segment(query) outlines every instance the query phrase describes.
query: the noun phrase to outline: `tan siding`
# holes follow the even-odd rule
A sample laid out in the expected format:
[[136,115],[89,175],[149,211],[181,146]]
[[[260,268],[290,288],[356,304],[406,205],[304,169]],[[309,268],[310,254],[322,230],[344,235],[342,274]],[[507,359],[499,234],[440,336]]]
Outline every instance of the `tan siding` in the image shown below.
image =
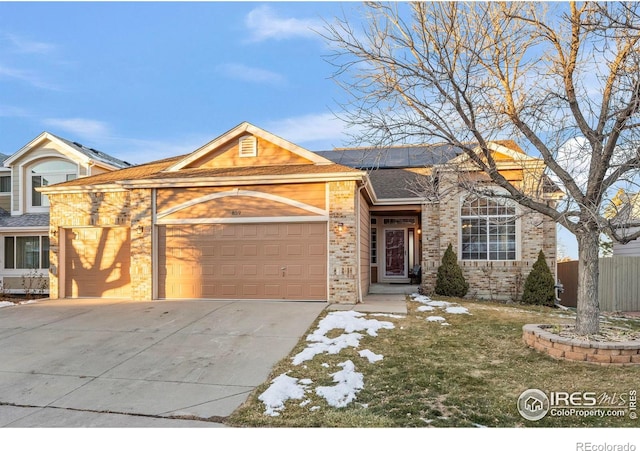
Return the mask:
[[24,162],[42,158],[48,158],[48,157],[65,159],[71,161],[73,161],[64,154],[61,148],[52,142],[48,142],[42,147],[33,148],[28,152],[24,154],[18,159],[13,162],[14,167],[18,166]]
[[176,212],[162,218],[163,220],[186,219],[223,218],[236,218],[292,216],[317,216],[317,214],[312,212],[282,203],[270,200],[255,197],[241,196],[233,196],[216,199],[194,205]]
[[362,295],[368,294],[370,279],[370,230],[371,228],[369,206],[364,196],[360,193],[360,272]]
[[10,212],[11,208],[11,196],[9,195],[0,195],[0,208],[4,209],[5,211]]
[[[324,183],[302,183],[300,184],[276,185],[260,185],[241,187],[237,188],[280,196],[289,199],[322,209],[326,209],[326,192]],[[210,187],[208,188],[180,188],[158,189],[157,194],[157,208],[158,214],[162,212],[186,202],[200,198],[210,194],[218,193],[228,191],[236,187]],[[213,217],[210,214],[206,217]]]
[[[45,276],[41,278],[33,277],[12,277],[3,277],[3,283],[2,288],[9,290],[22,290],[26,287],[30,287],[30,292],[33,294],[40,294],[44,291],[49,289],[49,280],[44,272]],[[24,269],[25,273],[31,271]]]
[[312,162],[288,151],[268,141],[258,138],[257,147],[257,157],[240,157],[238,149],[238,139],[235,140],[223,147],[219,150],[196,161],[189,165],[190,169],[199,167],[204,168],[240,167],[297,164],[312,164]]
[[20,211],[20,184],[21,178],[19,174],[19,167],[15,165],[12,169],[12,182],[13,200],[12,211]]

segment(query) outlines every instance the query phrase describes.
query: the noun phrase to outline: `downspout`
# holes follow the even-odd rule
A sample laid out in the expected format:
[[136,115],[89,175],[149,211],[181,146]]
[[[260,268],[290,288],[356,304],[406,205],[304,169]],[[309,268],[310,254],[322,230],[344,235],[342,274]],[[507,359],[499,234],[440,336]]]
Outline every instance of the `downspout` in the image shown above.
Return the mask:
[[361,217],[361,211],[360,207],[361,197],[361,191],[366,187],[366,181],[356,190],[356,236],[357,234],[356,243],[356,257],[357,269],[356,267],[357,278],[358,296],[357,303],[363,303],[362,283],[361,274],[361,235],[360,237],[361,229],[360,223]]

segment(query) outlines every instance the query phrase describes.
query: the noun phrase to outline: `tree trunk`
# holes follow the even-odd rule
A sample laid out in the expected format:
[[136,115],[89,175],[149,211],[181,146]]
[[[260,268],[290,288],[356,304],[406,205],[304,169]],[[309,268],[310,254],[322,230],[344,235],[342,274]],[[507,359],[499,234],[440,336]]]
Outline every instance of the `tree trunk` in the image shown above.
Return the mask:
[[577,235],[579,258],[578,270],[577,309],[576,332],[582,335],[597,334],[599,330],[599,308],[598,289],[599,267],[599,232],[593,230]]

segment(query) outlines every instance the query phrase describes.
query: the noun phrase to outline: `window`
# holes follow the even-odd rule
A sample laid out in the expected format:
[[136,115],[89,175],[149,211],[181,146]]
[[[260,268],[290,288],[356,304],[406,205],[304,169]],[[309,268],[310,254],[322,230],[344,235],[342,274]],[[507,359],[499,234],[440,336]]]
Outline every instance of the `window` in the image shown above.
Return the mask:
[[253,157],[257,156],[257,139],[253,136],[246,136],[239,139],[239,157]]
[[376,229],[375,227],[371,229],[371,263],[373,264],[377,264],[377,227]]
[[49,207],[48,197],[36,191],[36,188],[47,186],[71,180],[77,178],[77,165],[67,161],[59,160],[51,160],[33,166],[30,170],[31,197],[30,202],[30,207]]
[[5,269],[45,269],[49,268],[49,236],[6,236],[4,242],[4,265]]
[[516,210],[514,206],[507,202],[472,196],[466,199],[461,207],[461,260],[516,260]]
[[7,176],[0,176],[0,193],[10,193],[11,191],[11,176],[9,175]]

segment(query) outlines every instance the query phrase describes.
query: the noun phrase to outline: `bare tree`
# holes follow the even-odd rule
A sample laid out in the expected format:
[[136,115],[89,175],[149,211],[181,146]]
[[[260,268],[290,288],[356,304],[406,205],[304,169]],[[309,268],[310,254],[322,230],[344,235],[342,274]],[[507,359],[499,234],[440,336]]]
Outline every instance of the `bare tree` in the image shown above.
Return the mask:
[[[366,4],[361,23],[342,19],[327,25],[325,36],[334,48],[330,60],[338,67],[335,77],[353,97],[344,107],[344,119],[359,131],[361,140],[378,145],[401,142],[444,142],[461,148],[469,163],[485,174],[504,196],[563,225],[576,236],[579,248],[579,271],[577,333],[592,334],[599,330],[598,276],[598,252],[601,233],[622,244],[640,236],[629,227],[640,225],[611,219],[612,198],[619,189],[636,190],[640,163],[639,147],[640,65],[640,7],[635,3],[500,3],[421,2],[417,3]],[[528,154],[538,156],[545,162],[545,178],[555,182],[566,194],[561,202],[550,202],[542,196],[504,178],[493,156],[490,141],[513,138]],[[484,195],[498,195],[487,190]]]

